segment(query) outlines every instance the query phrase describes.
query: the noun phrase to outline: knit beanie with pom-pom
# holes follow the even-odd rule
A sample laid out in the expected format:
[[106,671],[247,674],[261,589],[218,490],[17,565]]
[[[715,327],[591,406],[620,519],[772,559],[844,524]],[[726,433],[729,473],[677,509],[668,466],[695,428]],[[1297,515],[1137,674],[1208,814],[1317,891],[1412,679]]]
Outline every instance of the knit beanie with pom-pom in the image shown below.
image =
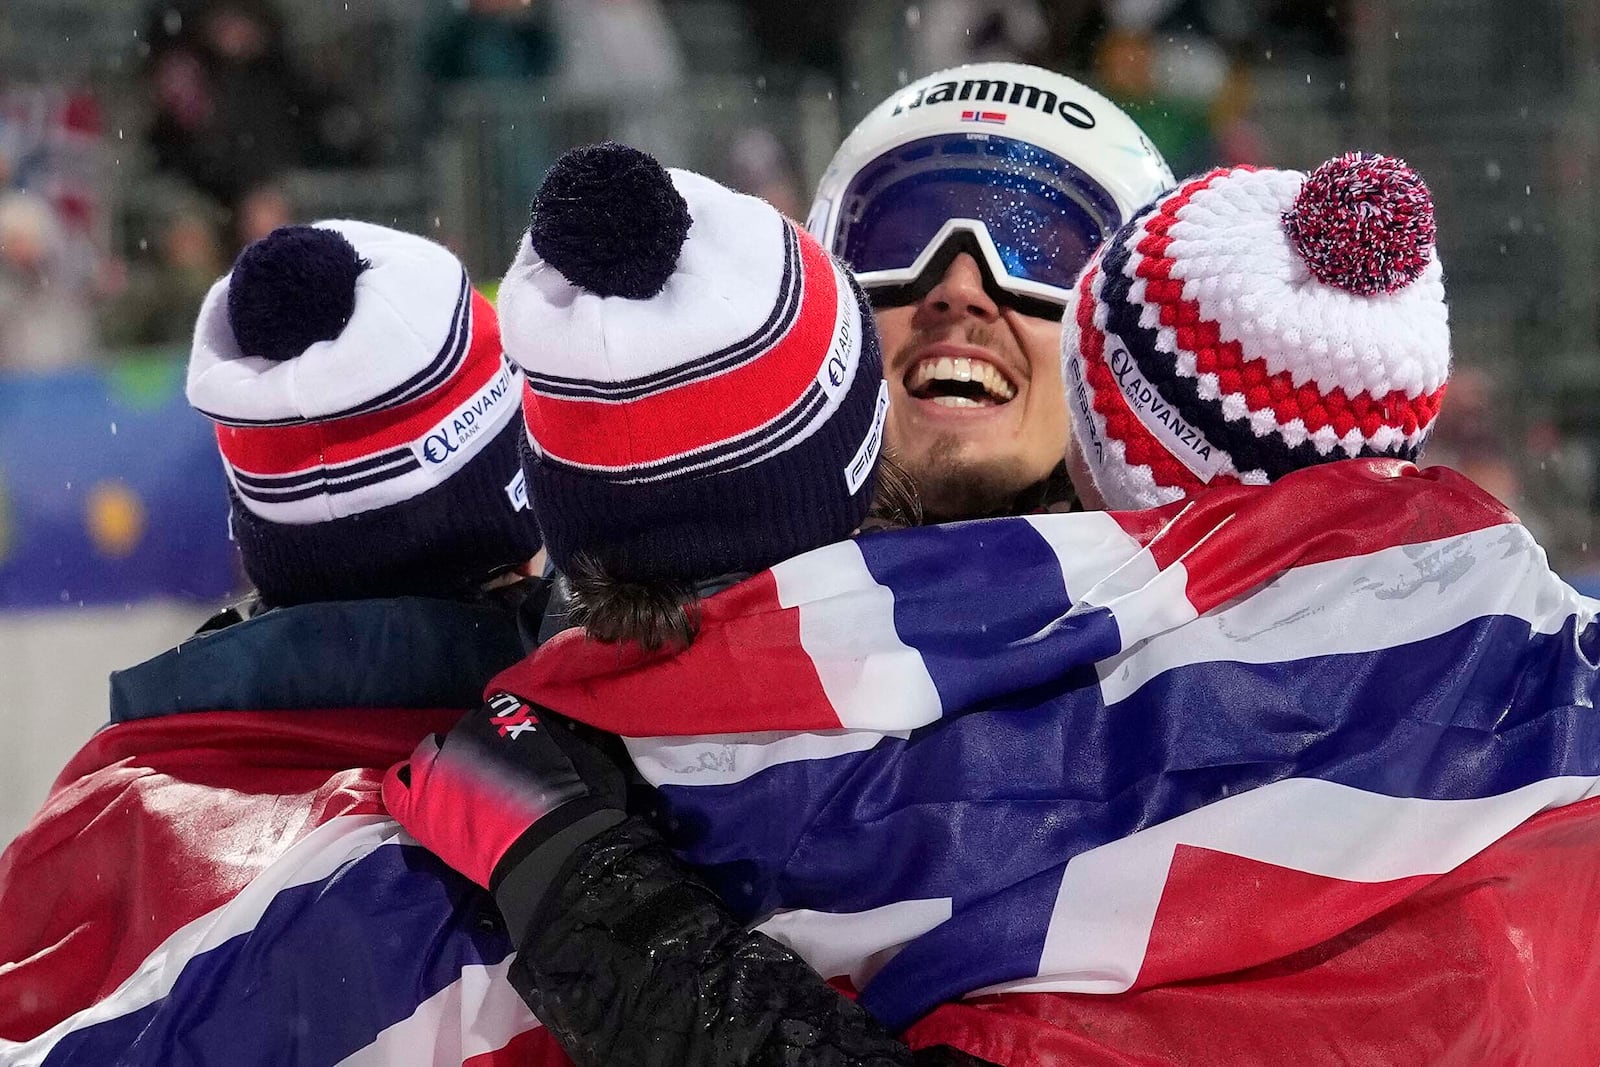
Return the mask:
[[1100,248],[1078,283],[1064,316],[1063,361],[1077,443],[1108,507],[1128,510],[1170,503],[1210,484],[1264,484],[1310,464],[1357,457],[1417,458],[1437,415],[1450,369],[1450,335],[1431,199],[1421,179],[1399,159],[1351,153],[1329,161],[1311,173],[1241,167],[1220,169],[1186,182],[1145,208]]
[[268,605],[408,595],[457,596],[505,568],[527,562],[540,548],[520,469],[519,373],[504,358],[494,309],[472,289],[463,265],[444,247],[421,237],[362,222],[331,221],[283,228],[248,246],[207,295],[197,322],[186,387],[191,404],[214,422],[232,500],[231,527],[248,574]]
[[636,149],[610,143],[573,150],[556,162],[533,201],[530,225],[498,294],[506,351],[524,371],[528,491],[551,561],[564,573],[580,551],[608,577],[627,582],[687,581],[759,571],[791,556],[850,536],[862,524],[872,500],[888,399],[870,307],[850,276],[803,229],[761,200],[738,194],[700,175],[666,168]]

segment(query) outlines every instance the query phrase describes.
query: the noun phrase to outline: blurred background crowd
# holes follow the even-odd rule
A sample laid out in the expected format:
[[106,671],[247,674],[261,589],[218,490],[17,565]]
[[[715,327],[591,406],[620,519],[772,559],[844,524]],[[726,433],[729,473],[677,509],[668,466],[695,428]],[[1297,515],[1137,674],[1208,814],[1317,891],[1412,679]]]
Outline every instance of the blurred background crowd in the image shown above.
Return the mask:
[[[1564,572],[1581,584],[1600,569],[1600,313],[1600,7],[1586,0],[413,0],[164,0],[147,7],[121,0],[6,0],[0,12],[0,610],[100,606],[119,613],[155,594],[204,601],[237,586],[221,513],[221,480],[203,423],[181,404],[181,368],[199,300],[243,245],[285,223],[334,216],[360,217],[428,234],[456,249],[488,291],[511,257],[538,177],[564,147],[611,136],[764,197],[798,219],[842,134],[879,100],[917,76],[968,60],[1022,59],[1081,77],[1129,110],[1181,176],[1224,161],[1308,167],[1345,148],[1397,153],[1425,175],[1437,200],[1458,368],[1428,460],[1457,467],[1517,508]],[[122,624],[84,616],[60,629],[0,630],[14,660],[28,657],[28,643],[95,642]],[[192,437],[194,461],[173,459]]]

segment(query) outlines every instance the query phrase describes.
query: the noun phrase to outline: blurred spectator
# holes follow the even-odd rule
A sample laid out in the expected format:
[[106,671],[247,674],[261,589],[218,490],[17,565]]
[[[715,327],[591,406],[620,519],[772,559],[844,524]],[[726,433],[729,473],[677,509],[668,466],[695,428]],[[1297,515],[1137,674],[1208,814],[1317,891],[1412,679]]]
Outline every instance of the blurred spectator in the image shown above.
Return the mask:
[[1234,61],[1229,66],[1223,86],[1211,103],[1210,115],[1216,160],[1223,165],[1244,164],[1267,164],[1271,162],[1262,131],[1251,117],[1252,83],[1249,67],[1242,62]]
[[732,140],[727,161],[727,184],[733,188],[765,200],[781,213],[792,219],[803,220],[808,206],[801,189],[801,182],[784,145],[772,131],[764,127],[750,127],[741,132]]
[[319,123],[328,104],[295,69],[286,50],[284,23],[269,0],[178,0],[151,10],[150,51],[147,72],[155,117],[150,137],[160,165],[181,175],[232,210],[248,190],[292,167],[326,160],[329,147],[319,142]]
[[1084,76],[1090,73],[1097,43],[1107,26],[1104,0],[1053,0],[1042,7],[1047,28],[1046,41],[1040,60],[1040,65]]
[[1111,25],[1124,29],[1136,29],[1162,34],[1196,34],[1212,41],[1245,33],[1257,23],[1260,0],[1106,0],[1106,9]]
[[588,121],[611,138],[647,149],[664,159],[681,160],[692,137],[684,110],[673,105],[672,93],[682,80],[684,64],[679,44],[657,0],[550,0],[561,47],[555,85],[560,97],[575,114],[588,113]]
[[[1142,28],[1117,28],[1110,30],[1101,40],[1095,56],[1094,76],[1098,88],[1130,114],[1164,156],[1174,173],[1182,177],[1205,169],[1218,160],[1210,126],[1209,103],[1204,90],[1218,91],[1222,79],[1214,69],[1183,70],[1177,75],[1182,91],[1169,91],[1161,61],[1163,51],[1153,34]],[[1192,82],[1197,75],[1206,81],[1197,86],[1182,84],[1187,80]]]
[[683,63],[679,47],[657,0],[550,0],[561,45],[558,78],[562,92],[569,97],[588,99],[620,98],[670,90],[682,80]]
[[544,3],[531,4],[521,0],[468,0],[437,20],[425,37],[423,67],[430,78],[441,83],[487,80],[523,80],[544,77],[554,71],[556,58],[556,34]]
[[[1107,9],[1112,24],[1121,29],[1153,30],[1168,17],[1175,14],[1192,19],[1197,14],[1204,19],[1204,3],[1196,3],[1192,0],[1108,0]],[[1191,10],[1180,12],[1183,7]]]
[[1425,462],[1430,465],[1447,466],[1465,475],[1509,507],[1524,511],[1521,479],[1509,452],[1507,436],[1510,429],[1504,419],[1505,404],[1488,375],[1478,368],[1457,366],[1452,375],[1449,397],[1425,453]]
[[45,370],[87,360],[96,353],[88,295],[58,281],[56,264],[62,245],[62,228],[48,201],[30,192],[13,191],[0,194],[0,369]]
[[1045,32],[1039,63],[1081,73],[1134,117],[1180,177],[1220,164],[1265,162],[1261,133],[1250,119],[1251,89],[1249,58],[1254,54],[1264,15],[1276,0],[1058,0],[1043,6]]
[[1343,58],[1349,50],[1349,31],[1356,23],[1355,0],[1328,0],[1322,3],[1308,3],[1302,0],[1258,0],[1262,15],[1262,28],[1279,47],[1304,50],[1313,55],[1328,58]]
[[241,199],[234,214],[233,248],[229,250],[231,254],[266,236],[274,230],[300,221],[292,203],[284,189],[275,183],[266,182],[249,189]]
[[[1249,120],[1250,78],[1243,43],[1257,26],[1247,6],[1212,0],[1113,0],[1106,9],[1109,27],[1094,51],[1094,76],[1103,91],[1132,114],[1180,177],[1223,164],[1264,162],[1260,133]],[[1230,59],[1229,42],[1236,55]]]
[[800,71],[818,72],[836,85],[845,81],[845,55],[844,38],[857,6],[844,0],[809,0],[801,4],[790,0],[745,0],[745,13],[760,52],[759,69],[770,85],[781,88],[797,80]]
[[15,86],[0,94],[0,188],[28,191],[48,203],[53,219],[48,268],[50,283],[86,298],[99,288],[108,262],[103,243],[102,186],[105,180],[100,158],[102,123],[99,105],[88,91],[77,87]]
[[992,61],[1036,62],[1041,57],[1047,43],[1047,25],[1036,0],[928,0],[919,5],[913,32],[909,35],[915,76],[968,63]]
[[[452,0],[452,10],[438,18],[424,37],[422,65],[435,90],[426,97],[427,125],[436,130],[448,126],[461,111],[455,106],[467,101],[466,114],[505,114],[505,109],[496,107],[505,91],[520,82],[547,83],[556,70],[557,32],[546,0]],[[542,114],[517,113],[513,122],[496,122],[490,130],[464,131],[466,137],[480,136],[481,163],[497,188],[506,190],[498,226],[521,228],[529,195],[555,152]],[[503,260],[491,269],[503,269]]]
[[169,206],[150,255],[129,264],[127,283],[121,294],[107,308],[102,318],[104,340],[109,347],[178,346],[188,344],[205,293],[227,267],[217,235],[218,211],[209,203],[190,197]]

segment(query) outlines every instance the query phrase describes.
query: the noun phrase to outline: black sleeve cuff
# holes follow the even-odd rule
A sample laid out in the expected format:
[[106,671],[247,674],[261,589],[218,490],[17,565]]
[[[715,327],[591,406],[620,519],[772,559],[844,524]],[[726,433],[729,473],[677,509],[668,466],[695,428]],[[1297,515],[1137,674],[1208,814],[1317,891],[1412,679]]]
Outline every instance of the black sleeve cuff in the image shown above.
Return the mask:
[[561,806],[542,818],[502,856],[491,875],[490,890],[506,924],[513,945],[521,946],[530,927],[542,904],[572,855],[588,840],[623,821],[625,814],[598,797],[584,797]]

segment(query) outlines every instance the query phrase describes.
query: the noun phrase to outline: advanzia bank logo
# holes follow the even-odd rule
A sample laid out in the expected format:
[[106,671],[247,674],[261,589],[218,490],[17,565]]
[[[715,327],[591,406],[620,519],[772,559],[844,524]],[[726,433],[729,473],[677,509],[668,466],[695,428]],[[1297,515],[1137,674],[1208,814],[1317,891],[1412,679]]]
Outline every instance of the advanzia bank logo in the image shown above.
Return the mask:
[[477,445],[504,422],[503,413],[513,408],[512,400],[516,394],[516,382],[510,368],[502,362],[499,372],[488,383],[436,425],[412,447],[419,460],[429,469],[455,465],[476,453]]
[[[1081,129],[1093,129],[1097,124],[1093,113],[1081,103],[1060,98],[1053,91],[1021,82],[1011,82],[1001,79],[969,78],[961,81],[949,80],[922,87],[913,99],[899,101],[891,114],[896,115],[925,106],[953,101],[1007,105],[1057,115],[1068,123]],[[962,121],[1003,124],[1007,118],[1007,113],[973,108],[962,112]]]

